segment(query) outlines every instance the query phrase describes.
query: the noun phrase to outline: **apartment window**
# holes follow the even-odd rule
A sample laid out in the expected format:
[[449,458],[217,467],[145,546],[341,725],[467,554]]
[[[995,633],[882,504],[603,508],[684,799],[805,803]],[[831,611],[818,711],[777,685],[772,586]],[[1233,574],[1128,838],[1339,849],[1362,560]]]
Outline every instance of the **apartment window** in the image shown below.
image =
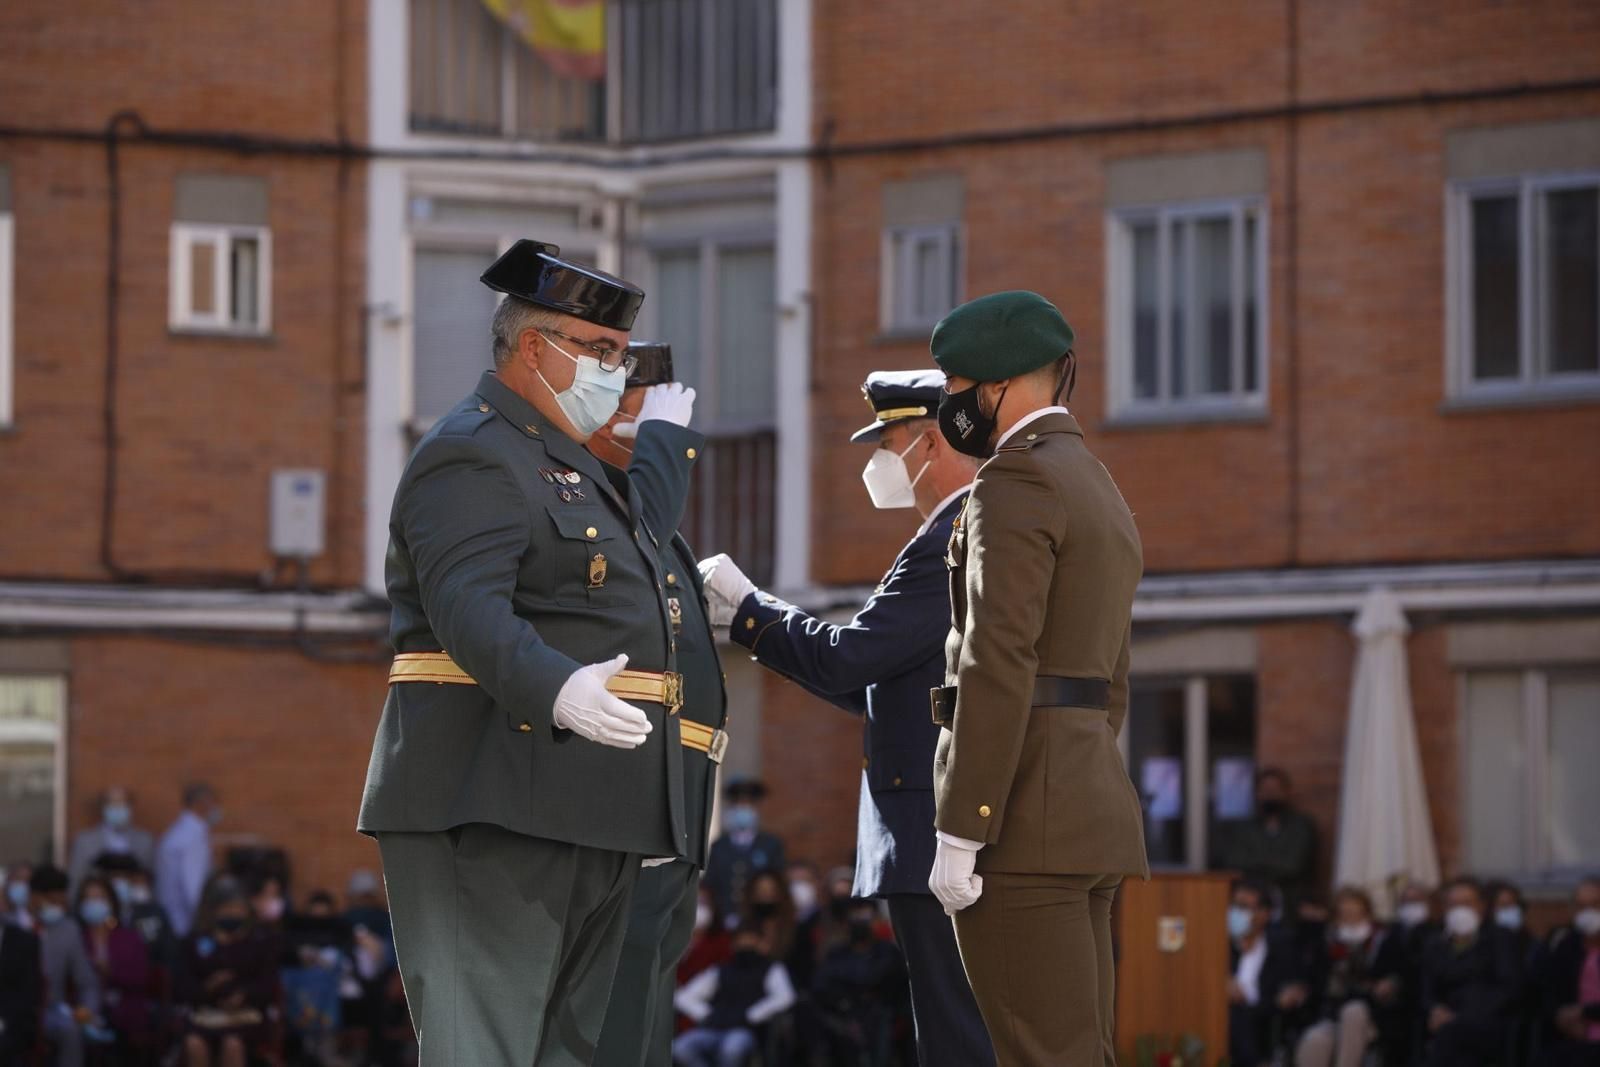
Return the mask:
[[886,183],[883,192],[884,229],[882,238],[881,323],[885,332],[924,335],[959,302],[961,293],[963,185],[960,177],[943,175]]
[[1144,806],[1146,844],[1151,864],[1171,868],[1202,869],[1231,825],[1252,815],[1255,766],[1256,696],[1254,679],[1247,676],[1194,677],[1161,679],[1133,678],[1130,690],[1129,709],[1122,738],[1130,774]]
[[169,322],[173,329],[263,335],[270,330],[271,234],[267,226],[267,193],[264,179],[231,176],[191,175],[179,177],[170,241]]
[[1462,818],[1467,868],[1482,874],[1529,878],[1570,876],[1600,867],[1600,826],[1592,816],[1600,807],[1600,777],[1594,773],[1595,753],[1600,752],[1600,666],[1579,668],[1480,671],[1463,674],[1460,705],[1464,792]]
[[13,307],[13,266],[14,260],[13,239],[13,221],[9,169],[0,166],[0,427],[10,426],[14,420]]
[[478,280],[499,252],[493,243],[483,246],[416,246],[413,258],[412,400],[410,416],[414,429],[424,431],[474,389],[481,373],[492,366],[490,323],[497,305],[497,295]]
[[647,328],[651,336],[672,343],[675,378],[697,389],[696,418],[709,437],[709,446],[695,468],[689,508],[684,520],[684,533],[701,553],[729,552],[761,584],[772,578],[776,495],[776,284],[774,250],[769,238],[709,238],[696,243],[663,243],[650,251],[654,319]]
[[772,130],[776,119],[777,0],[624,0],[613,7],[619,17],[620,139],[635,142]]
[[1600,388],[1600,172],[1583,174],[1537,175],[1456,183],[1452,190],[1452,276],[1453,390],[1457,396],[1487,398]]
[[1265,335],[1265,248],[1262,201],[1252,198],[1119,209],[1111,214],[1111,343],[1114,411],[1118,414],[1157,413],[1188,414],[1259,409],[1263,402]]
[[63,829],[65,682],[59,675],[0,674],[0,799],[0,856],[39,862],[59,857]]

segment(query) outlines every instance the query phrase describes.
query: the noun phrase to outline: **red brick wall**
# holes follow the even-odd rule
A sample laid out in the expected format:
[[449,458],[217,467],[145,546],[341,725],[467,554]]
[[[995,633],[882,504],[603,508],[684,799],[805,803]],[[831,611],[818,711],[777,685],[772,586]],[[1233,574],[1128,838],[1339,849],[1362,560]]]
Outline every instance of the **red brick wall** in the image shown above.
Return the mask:
[[[1306,116],[1298,122],[1296,226],[1290,227],[1288,131],[1283,120],[1232,120],[1184,130],[1128,132],[839,157],[819,165],[816,187],[815,461],[812,572],[821,583],[874,582],[880,560],[902,541],[893,519],[872,513],[854,476],[867,457],[843,441],[864,415],[857,387],[868,370],[926,365],[926,343],[880,339],[878,315],[883,183],[930,173],[958,173],[965,179],[965,294],[1013,287],[1035,288],[1059,302],[1078,333],[1079,383],[1073,406],[1138,516],[1150,572],[1312,565],[1585,555],[1600,552],[1600,494],[1571,492],[1600,469],[1600,404],[1471,413],[1444,413],[1444,139],[1452,128],[1600,114],[1600,92]],[[1039,0],[996,11],[976,5],[818,4],[818,128],[841,147],[877,140],[1281,106],[1286,100],[1286,5],[1237,5],[1226,12],[1184,3],[1055,5]],[[1268,420],[1264,423],[1121,429],[1104,426],[1105,165],[1114,158],[1242,147],[1266,151],[1269,182]],[[1574,0],[1518,8],[1479,0],[1459,5],[1300,6],[1300,99],[1316,101],[1521,82],[1600,77],[1600,9]],[[1298,392],[1289,394],[1291,336],[1298,341]],[[1290,308],[1291,270],[1300,296]]]
[[[267,567],[268,478],[273,467],[311,466],[328,472],[328,553],[312,567],[318,583],[356,584],[360,576],[363,450],[362,333],[364,170],[326,158],[129,143],[120,149],[121,207],[116,564],[129,571],[224,571],[248,581]],[[0,15],[0,91],[10,124],[101,129],[110,114],[132,107],[154,128],[327,140],[335,136],[341,99],[352,137],[361,137],[365,79],[363,5],[306,1],[289,5],[219,5],[194,2],[141,5],[137,18],[112,3],[64,19],[52,4],[8,4]],[[31,521],[0,523],[0,572],[9,577],[104,579],[100,558],[109,194],[106,153],[102,145],[13,137],[0,139],[0,162],[11,174],[15,244],[15,429],[0,435],[0,496]],[[272,334],[261,340],[175,335],[167,329],[169,237],[176,177],[187,170],[266,177],[273,242]],[[348,23],[339,63],[335,15]]]
[[[763,823],[784,840],[788,858],[814,861],[823,871],[853,862],[863,743],[861,720],[810,694],[799,687],[767,671],[762,696],[762,774],[774,791],[763,813]],[[734,647],[725,654],[742,655],[744,650]]]
[[111,783],[123,783],[135,790],[138,823],[159,835],[179,812],[179,792],[186,781],[206,780],[218,788],[226,815],[215,836],[251,835],[289,850],[297,889],[328,887],[341,892],[351,870],[380,868],[376,846],[354,829],[372,739],[385,694],[384,666],[318,664],[291,650],[269,650],[132,637],[83,637],[72,640],[67,753],[69,837],[90,822],[95,794]]

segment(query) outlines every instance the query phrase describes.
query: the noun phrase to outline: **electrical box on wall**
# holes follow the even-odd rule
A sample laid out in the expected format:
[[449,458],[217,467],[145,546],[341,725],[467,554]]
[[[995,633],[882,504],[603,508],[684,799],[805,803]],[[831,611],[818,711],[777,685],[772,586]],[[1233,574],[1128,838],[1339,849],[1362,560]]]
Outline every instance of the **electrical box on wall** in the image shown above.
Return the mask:
[[325,506],[325,472],[315,469],[282,469],[273,472],[271,482],[270,511],[270,549],[273,556],[310,559],[324,553]]

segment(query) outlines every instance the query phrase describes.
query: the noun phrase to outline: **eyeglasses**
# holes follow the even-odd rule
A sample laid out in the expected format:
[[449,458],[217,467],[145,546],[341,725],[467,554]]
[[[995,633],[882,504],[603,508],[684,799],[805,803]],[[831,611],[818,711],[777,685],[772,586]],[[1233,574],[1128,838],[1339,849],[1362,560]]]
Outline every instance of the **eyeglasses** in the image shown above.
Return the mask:
[[546,328],[540,332],[564,339],[593,356],[606,371],[615,371],[619,366],[624,368],[630,375],[638,364],[638,357],[608,341],[598,342],[590,342],[558,330]]

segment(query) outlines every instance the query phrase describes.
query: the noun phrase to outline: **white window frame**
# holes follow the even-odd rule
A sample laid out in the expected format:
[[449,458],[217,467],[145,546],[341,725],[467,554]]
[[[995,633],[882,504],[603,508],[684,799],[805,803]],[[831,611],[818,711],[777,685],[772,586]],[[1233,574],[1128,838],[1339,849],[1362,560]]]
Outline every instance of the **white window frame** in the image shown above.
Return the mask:
[[[1588,873],[1587,867],[1563,868],[1551,866],[1549,837],[1550,713],[1549,691],[1551,675],[1591,675],[1600,672],[1600,664],[1566,667],[1486,668],[1460,672],[1457,677],[1457,694],[1460,779],[1464,787],[1457,806],[1464,823],[1469,814],[1471,730],[1464,716],[1472,675],[1519,675],[1521,680],[1521,725],[1526,767],[1520,782],[1523,793],[1524,817],[1520,840],[1523,855],[1518,870],[1486,870],[1474,868],[1480,875],[1510,878],[1523,884],[1542,882],[1565,885]],[[1475,862],[1469,854],[1470,838],[1464,833],[1461,848],[1466,864]],[[1483,783],[1483,788],[1503,788],[1502,783]]]
[[[1113,208],[1107,215],[1107,336],[1111,373],[1107,376],[1108,408],[1113,419],[1183,421],[1213,417],[1256,417],[1264,414],[1267,408],[1269,355],[1268,212],[1265,197],[1252,196]],[[1173,222],[1218,218],[1228,216],[1235,236],[1231,258],[1231,285],[1234,319],[1242,325],[1233,335],[1232,376],[1237,387],[1228,394],[1197,393],[1198,360],[1186,361],[1190,380],[1185,397],[1170,398],[1171,351],[1167,323],[1170,280],[1170,235]],[[1159,395],[1155,399],[1135,396],[1134,331],[1133,226],[1148,222],[1157,223],[1158,291],[1157,371]],[[1255,389],[1245,390],[1244,282],[1246,271],[1244,234],[1246,213],[1254,215],[1256,264],[1255,295],[1257,311]],[[1186,277],[1192,287],[1196,276],[1193,263],[1194,241],[1186,244]],[[1185,324],[1188,352],[1195,352],[1195,319]],[[1190,309],[1198,307],[1191,297]]]
[[[731,252],[770,249],[777,266],[777,238],[772,229],[761,227],[730,227],[696,239],[665,237],[647,238],[640,242],[649,278],[648,292],[658,287],[657,257],[663,254],[694,252],[698,258],[701,336],[699,340],[701,381],[696,387],[701,407],[706,412],[720,411],[720,378],[718,372],[722,360],[736,357],[724,351],[716,315],[721,255]],[[775,395],[773,419],[738,422],[708,422],[698,427],[702,432],[733,435],[775,430],[781,404]],[[651,308],[649,330],[658,329],[656,316]],[[775,370],[778,358],[777,335],[773,337]],[[641,337],[642,333],[637,324],[633,336]],[[781,318],[781,309],[774,319]]]
[[[881,240],[880,325],[885,334],[922,333],[932,329],[948,311],[961,302],[964,286],[964,236],[959,221],[937,223],[889,226],[884,228]],[[913,253],[918,243],[930,239],[938,241],[941,264],[950,290],[951,306],[935,314],[920,316],[915,312],[917,285],[912,266],[915,260]]]
[[[245,336],[261,336],[271,333],[272,254],[270,228],[259,226],[173,222],[171,229],[169,284],[169,327],[178,331],[231,334]],[[230,308],[232,288],[230,275],[233,243],[237,239],[253,239],[258,242],[257,304],[258,322],[245,324],[232,321]],[[201,243],[211,243],[216,249],[213,266],[217,309],[214,314],[198,314],[190,306],[193,263],[192,248]]]
[[13,214],[0,211],[0,428],[8,428],[14,424],[14,343],[13,339],[14,235]]
[[[1600,198],[1600,170],[1531,174],[1502,178],[1457,181],[1448,185],[1446,206],[1447,256],[1446,285],[1447,331],[1446,396],[1471,401],[1513,400],[1542,397],[1600,396],[1600,371],[1549,374],[1544,311],[1542,250],[1545,246],[1546,222],[1542,196],[1547,192],[1595,186]],[[1518,197],[1518,377],[1478,382],[1473,376],[1475,363],[1472,288],[1474,274],[1471,207],[1475,198],[1511,194]],[[1600,308],[1600,291],[1596,292],[1596,305]]]

